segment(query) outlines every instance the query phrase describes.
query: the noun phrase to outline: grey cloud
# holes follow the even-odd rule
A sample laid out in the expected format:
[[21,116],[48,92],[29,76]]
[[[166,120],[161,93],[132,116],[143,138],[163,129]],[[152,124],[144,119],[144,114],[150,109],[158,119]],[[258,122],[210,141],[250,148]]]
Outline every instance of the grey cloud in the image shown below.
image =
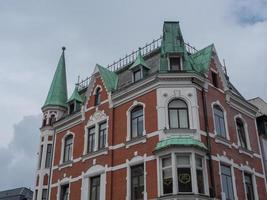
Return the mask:
[[36,171],[36,163],[37,155],[39,140],[40,133],[39,132],[39,128],[41,120],[41,116],[25,116],[21,121],[14,125],[14,131],[13,138],[9,144],[5,147],[0,148],[0,190],[3,190],[16,187],[29,187],[33,188],[35,169]]

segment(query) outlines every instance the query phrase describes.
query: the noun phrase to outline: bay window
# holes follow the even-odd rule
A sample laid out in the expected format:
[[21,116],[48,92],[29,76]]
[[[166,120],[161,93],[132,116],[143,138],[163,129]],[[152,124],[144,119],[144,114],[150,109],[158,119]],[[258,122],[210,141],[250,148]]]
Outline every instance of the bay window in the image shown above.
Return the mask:
[[190,156],[178,155],[177,158],[177,169],[178,187],[178,192],[192,192],[192,186],[191,171],[191,167]]
[[171,156],[166,157],[162,158],[162,171],[163,187],[163,194],[169,194],[173,193],[173,186],[172,171],[172,167]]

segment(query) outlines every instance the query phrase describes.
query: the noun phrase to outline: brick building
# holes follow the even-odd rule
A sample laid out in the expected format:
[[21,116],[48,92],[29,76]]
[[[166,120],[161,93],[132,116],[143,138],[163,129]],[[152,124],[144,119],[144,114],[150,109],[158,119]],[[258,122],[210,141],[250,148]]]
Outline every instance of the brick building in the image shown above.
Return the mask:
[[43,114],[43,124],[41,128],[39,160],[36,179],[35,199],[69,200],[84,199],[95,200],[176,199],[230,199],[250,200],[257,199],[267,199],[266,191],[265,176],[256,125],[256,118],[257,108],[248,102],[231,83],[218,58],[214,45],[210,45],[203,49],[198,50],[185,43],[178,22],[165,22],[163,28],[163,36],[149,44],[107,67],[103,67],[97,64],[93,73],[90,77],[78,83],[69,99],[67,95],[64,49],[58,64],[45,104],[42,108]]

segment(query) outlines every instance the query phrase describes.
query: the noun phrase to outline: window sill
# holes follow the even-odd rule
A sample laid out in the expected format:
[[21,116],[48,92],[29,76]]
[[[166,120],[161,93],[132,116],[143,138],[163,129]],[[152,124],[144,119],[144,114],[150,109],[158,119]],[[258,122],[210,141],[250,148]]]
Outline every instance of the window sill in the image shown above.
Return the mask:
[[176,200],[211,200],[211,199],[208,195],[204,194],[200,194],[188,193],[179,193],[177,194],[169,194],[163,195],[157,199],[160,200],[166,200],[164,199],[169,200],[169,199]]
[[101,155],[107,155],[108,153],[108,148],[106,147],[101,149],[100,149],[96,151],[88,153],[82,156],[82,162],[83,162],[89,159],[94,158]]
[[196,129],[184,128],[173,128],[171,129],[165,129],[163,130],[165,134],[193,134],[197,132],[197,131]]
[[227,139],[217,135],[215,137],[215,143],[223,144],[224,145],[230,148],[232,148],[232,147],[229,140],[227,140]]
[[147,139],[146,135],[141,136],[137,137],[125,142],[126,149],[127,148],[128,148],[132,146],[137,144],[144,143],[148,140]]
[[73,161],[71,160],[69,161],[65,161],[67,162],[61,163],[58,167],[59,171],[60,170],[67,167],[71,167],[73,165]]
[[247,155],[251,157],[252,158],[253,158],[254,152],[250,150],[240,146],[239,146],[238,150],[239,148],[239,153]]

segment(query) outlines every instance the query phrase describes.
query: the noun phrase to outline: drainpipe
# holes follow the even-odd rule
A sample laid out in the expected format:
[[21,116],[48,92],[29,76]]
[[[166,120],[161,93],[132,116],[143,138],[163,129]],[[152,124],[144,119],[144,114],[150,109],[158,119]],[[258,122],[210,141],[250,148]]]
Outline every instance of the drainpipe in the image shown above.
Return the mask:
[[[113,147],[114,137],[114,123],[115,125],[114,120],[115,122],[114,117],[114,107],[112,107],[112,131],[111,144]],[[110,189],[110,200],[112,200],[113,196],[113,187],[112,189],[113,185],[113,171],[111,170],[110,172],[111,172],[111,176]],[[114,151],[115,150],[111,149],[111,169],[113,169],[112,168],[114,164],[113,162],[114,158]]]
[[209,131],[208,126],[209,128],[208,119],[207,101],[207,96],[205,90],[205,88],[202,88],[202,97],[203,105],[204,115],[205,127],[205,131],[207,135],[207,143],[208,151],[207,155],[209,159],[208,160],[210,175],[211,182],[210,193],[210,197],[214,198],[216,195],[215,187],[215,183],[214,176],[213,177],[214,172],[212,164],[211,149],[211,140],[209,135]]

